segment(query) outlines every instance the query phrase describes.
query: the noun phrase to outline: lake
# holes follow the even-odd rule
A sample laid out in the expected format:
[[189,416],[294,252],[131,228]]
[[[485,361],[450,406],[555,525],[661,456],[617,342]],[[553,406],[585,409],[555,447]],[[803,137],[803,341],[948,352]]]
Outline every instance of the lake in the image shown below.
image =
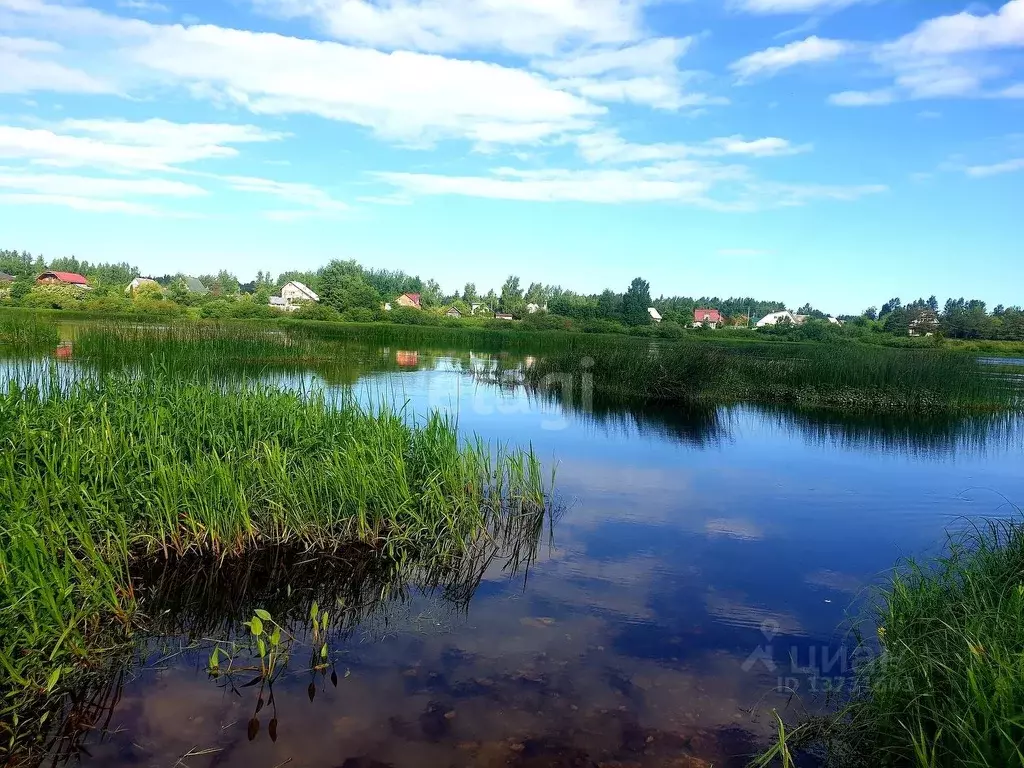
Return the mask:
[[[355,563],[286,558],[236,566],[242,572],[203,587],[200,607],[188,590],[207,583],[185,562],[173,572],[140,577],[143,608],[167,633],[151,639],[116,672],[89,712],[100,725],[66,744],[58,758],[92,766],[346,766],[742,766],[776,728],[772,707],[791,715],[820,706],[824,690],[844,686],[852,643],[842,628],[850,610],[901,556],[934,554],[942,546],[943,532],[982,517],[1014,514],[1011,504],[1024,504],[1024,423],[1009,416],[913,419],[741,406],[699,409],[623,407],[592,401],[582,388],[545,398],[486,379],[495,358],[530,365],[530,356],[446,350],[352,347],[335,365],[266,376],[292,386],[353,387],[363,401],[403,404],[411,419],[436,407],[451,414],[464,434],[534,450],[554,476],[557,501],[534,561],[515,569],[498,557],[475,582],[446,589],[415,573],[403,586],[381,586]],[[305,586],[333,580],[362,602],[358,620],[331,638],[322,672],[301,663],[278,679],[271,693],[229,676],[210,677],[207,666],[213,646],[240,627],[242,602],[302,602]]]

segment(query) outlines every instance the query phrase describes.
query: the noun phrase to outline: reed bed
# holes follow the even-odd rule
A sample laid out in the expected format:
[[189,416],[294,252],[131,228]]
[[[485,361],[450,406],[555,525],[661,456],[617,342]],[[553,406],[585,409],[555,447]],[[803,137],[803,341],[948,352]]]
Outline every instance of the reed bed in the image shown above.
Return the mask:
[[461,440],[452,421],[435,413],[417,421],[389,407],[363,408],[350,399],[329,400],[319,391],[296,392],[244,381],[211,383],[156,366],[143,376],[127,373],[68,378],[55,373],[42,380],[12,380],[0,399],[0,639],[0,722],[16,716],[35,698],[60,691],[95,660],[98,649],[125,633],[139,617],[132,571],[151,560],[198,555],[224,560],[267,547],[290,547],[322,553],[337,552],[354,543],[399,560],[428,548],[437,561],[459,561],[480,539],[482,532],[545,515],[547,490],[536,457],[529,451],[494,449],[478,440]]
[[38,352],[42,350],[53,349],[59,342],[59,336],[56,324],[47,318],[40,318],[33,314],[6,313],[0,313],[0,355],[20,355]]
[[749,402],[862,410],[927,412],[993,410],[1020,407],[1020,391],[1008,378],[989,374],[971,356],[934,350],[894,350],[853,345],[749,345],[728,347],[703,342],[699,344],[641,344],[572,350],[543,357],[521,371],[524,382],[537,389],[562,386],[567,379],[599,396],[654,402]]
[[780,741],[755,761],[754,766],[786,765],[798,750],[813,749],[832,765],[853,768],[884,766],[913,766],[917,768],[1006,768],[1024,765],[1024,524],[1019,519],[987,523],[952,537],[946,554],[929,562],[905,561],[875,597],[864,619],[878,640],[861,640],[862,656],[871,659],[856,670],[853,699],[837,715],[812,719],[780,734]]

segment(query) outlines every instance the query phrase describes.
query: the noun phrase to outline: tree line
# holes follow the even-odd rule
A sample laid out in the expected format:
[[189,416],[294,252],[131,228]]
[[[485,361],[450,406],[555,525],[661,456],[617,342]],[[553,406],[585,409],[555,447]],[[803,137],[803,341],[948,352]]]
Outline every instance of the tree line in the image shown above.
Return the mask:
[[[290,281],[300,281],[319,294],[321,319],[343,318],[368,321],[379,318],[382,305],[405,293],[419,294],[422,308],[439,312],[454,306],[464,315],[504,313],[520,319],[536,312],[593,330],[629,329],[653,324],[649,308],[656,308],[665,326],[690,326],[696,309],[718,309],[726,325],[753,326],[761,317],[787,308],[784,302],[747,297],[722,297],[651,296],[649,282],[638,276],[621,292],[610,289],[594,294],[578,293],[560,286],[534,282],[524,285],[519,276],[510,275],[499,289],[478,290],[474,282],[465,283],[462,290],[446,294],[437,281],[395,270],[366,268],[354,260],[335,260],[314,271],[287,271],[275,276],[262,270],[248,283],[226,269],[196,276],[210,292],[199,296],[189,290],[183,273],[154,276],[163,291],[145,292],[140,301],[199,307],[205,316],[269,315],[268,299]],[[0,270],[17,278],[7,290],[7,302],[32,306],[62,306],[66,303],[90,304],[84,308],[118,310],[125,301],[124,288],[142,273],[130,263],[93,263],[70,256],[50,260],[24,251],[0,250]],[[988,308],[981,300],[949,299],[941,307],[936,296],[905,303],[896,297],[857,316],[840,316],[852,332],[876,331],[897,335],[940,335],[952,338],[1024,340],[1024,313],[1019,306]],[[93,288],[85,298],[79,293],[37,289],[34,277],[46,270],[74,272],[86,276]],[[812,321],[827,321],[830,315],[806,303],[795,312],[812,320],[803,332],[804,336],[823,333]],[[777,332],[793,334],[793,329],[780,328]]]

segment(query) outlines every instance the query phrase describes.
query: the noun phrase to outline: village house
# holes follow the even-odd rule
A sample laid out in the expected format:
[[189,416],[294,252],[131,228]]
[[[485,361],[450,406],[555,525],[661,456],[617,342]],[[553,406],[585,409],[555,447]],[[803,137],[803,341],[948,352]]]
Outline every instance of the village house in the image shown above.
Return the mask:
[[300,302],[319,302],[320,298],[316,293],[303,283],[298,281],[291,281],[283,286],[280,293],[281,297],[290,305]]
[[526,303],[526,309],[529,314],[534,314],[543,309],[546,311],[546,306],[542,307],[535,303]]
[[156,286],[159,290],[160,286],[156,281],[150,278],[136,277],[131,282],[125,290],[125,294],[134,294],[141,286]]
[[513,315],[505,313],[497,313],[494,315],[495,319],[502,320],[512,321],[515,319]]
[[926,309],[920,312],[916,318],[909,323],[908,334],[912,337],[918,337],[922,336],[929,337],[933,336],[935,332],[939,330],[940,324],[938,315],[934,310]]
[[453,318],[462,318],[463,316],[460,310],[453,306],[447,309],[444,313],[446,317]]
[[40,274],[36,279],[37,284],[57,284],[77,286],[88,288],[88,282],[86,278],[80,274],[67,272],[55,271],[47,271]]
[[479,311],[486,313],[490,313],[490,308],[486,304],[480,303],[471,303],[471,314],[474,315]]
[[0,272],[0,282],[12,282],[15,280],[15,276],[4,272]]
[[757,328],[782,324],[802,325],[809,316],[796,314],[788,310],[784,310],[778,312],[770,313],[756,323]]
[[653,307],[649,307],[647,311],[655,324],[660,323],[663,319],[658,310]]
[[183,281],[188,292],[200,295],[205,295],[209,293],[209,289],[199,280],[193,277],[186,277]]
[[404,293],[396,299],[394,303],[402,307],[421,309],[421,293]]
[[716,329],[723,324],[723,318],[718,309],[695,309],[694,316],[693,327],[708,327],[712,329]]

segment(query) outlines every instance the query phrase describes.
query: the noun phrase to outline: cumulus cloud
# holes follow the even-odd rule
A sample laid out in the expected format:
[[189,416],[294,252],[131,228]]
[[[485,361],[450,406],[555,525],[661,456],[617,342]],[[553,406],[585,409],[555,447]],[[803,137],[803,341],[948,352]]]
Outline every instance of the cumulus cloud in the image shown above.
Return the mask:
[[800,41],[783,46],[772,47],[746,56],[732,63],[730,68],[742,82],[760,76],[769,76],[792,67],[805,64],[833,61],[855,49],[853,44],[847,41],[827,39],[812,36]]
[[1010,0],[996,12],[983,15],[979,15],[966,11],[953,15],[938,17],[924,22],[916,29],[888,46],[890,53],[909,56],[924,56],[945,55],[977,51],[1024,46],[1024,0]]
[[743,156],[760,157],[790,155],[810,151],[811,144],[795,145],[788,140],[777,137],[770,137],[748,140],[741,136],[718,137],[694,144],[668,143],[637,144],[628,142],[615,132],[606,131],[582,135],[575,140],[582,157],[590,163],[631,163],[702,157]]

